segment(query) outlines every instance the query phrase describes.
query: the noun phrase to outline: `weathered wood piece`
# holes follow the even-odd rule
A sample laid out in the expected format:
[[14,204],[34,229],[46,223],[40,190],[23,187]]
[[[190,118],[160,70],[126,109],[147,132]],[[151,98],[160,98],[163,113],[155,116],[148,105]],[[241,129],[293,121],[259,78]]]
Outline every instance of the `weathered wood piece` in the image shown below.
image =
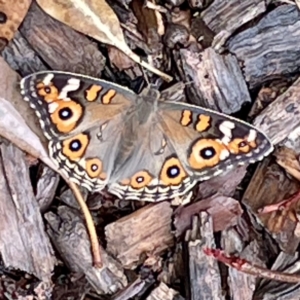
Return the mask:
[[50,282],[56,259],[53,254],[53,250],[48,237],[45,232],[42,217],[40,213],[38,204],[34,196],[31,185],[24,153],[14,146],[3,141],[0,146],[1,151],[0,170],[1,173],[0,178],[0,212],[1,216],[0,235],[0,250],[5,266],[22,270],[34,275],[40,279],[46,281]]
[[36,194],[36,198],[42,212],[45,212],[49,207],[53,200],[55,196],[56,190],[60,179],[59,174],[58,174],[47,166],[42,166],[42,171],[41,176],[38,181],[36,190],[37,190]]
[[[267,14],[254,26],[239,33],[228,41],[227,46],[230,52],[235,54],[238,59],[243,62],[245,78],[251,88],[259,86],[268,81],[283,75],[290,75],[299,71],[300,61],[300,44],[295,42],[300,39],[300,12],[296,5],[281,5]],[[247,1],[242,1],[246,3]]]
[[107,241],[107,251],[113,254],[122,264],[126,268],[135,268],[140,262],[140,258],[142,254],[160,255],[168,248],[174,245],[174,238],[171,232],[172,210],[168,201],[155,204],[151,204],[138,210],[133,213],[110,224],[105,227],[105,233]]
[[26,40],[18,30],[14,36],[12,40],[8,45],[2,52],[1,55],[13,70],[20,72],[21,76],[25,76],[33,72],[37,71],[48,70],[44,63],[38,55],[32,48]]
[[247,87],[237,60],[232,54],[223,55],[219,55],[212,48],[208,48],[200,53],[202,54],[185,49],[181,49],[180,52],[184,72],[187,82],[191,81],[193,82],[186,87],[190,95],[189,100],[193,103],[199,105],[225,113],[230,114],[238,111],[244,103],[251,102],[250,96]]
[[238,201],[232,198],[227,197],[217,194],[212,197],[194,203],[186,207],[180,208],[178,210],[175,214],[174,224],[176,228],[176,236],[179,237],[187,230],[192,227],[192,217],[200,213],[200,211],[207,211],[210,215],[212,219],[213,223],[213,231],[219,231],[224,230],[229,227],[237,224],[238,220],[241,215],[243,211]]
[[56,248],[69,268],[74,272],[84,274],[88,281],[98,293],[112,294],[123,288],[127,285],[127,280],[123,272],[122,266],[111,257],[101,248],[101,254],[103,265],[101,269],[93,267],[90,243],[84,222],[75,210],[72,209],[65,206],[60,206],[57,211],[57,215],[51,212],[46,213],[45,217],[48,222],[47,231]]
[[[240,271],[235,268],[228,268],[228,282],[230,294],[232,300],[249,299],[256,299],[252,298],[256,287],[255,285],[257,280],[254,276],[244,273]],[[259,247],[256,241],[252,242],[244,249],[239,254],[235,254],[240,258],[245,259],[254,264],[264,267],[267,266],[258,258],[259,252]],[[227,251],[226,247],[224,250]]]
[[211,180],[201,182],[198,187],[197,197],[204,199],[209,197],[217,193],[221,193],[223,196],[232,197],[235,192],[237,187],[245,176],[247,166],[240,166],[234,170],[227,173],[210,179]]
[[215,0],[205,9],[201,12],[201,16],[203,20],[209,28],[217,34],[222,31],[226,31],[229,33],[233,33],[237,29],[251,20],[255,18],[266,10],[266,4],[264,0],[250,0],[246,1],[232,0],[231,1]]
[[290,253],[294,253],[299,243],[300,239],[295,234],[296,223],[294,219],[292,211],[280,211],[280,210],[269,213],[262,214],[258,214],[258,210],[261,209],[267,205],[275,204],[283,200],[288,198],[300,189],[300,183],[285,176],[283,169],[274,163],[270,163],[270,159],[266,159],[257,169],[243,196],[242,201],[247,207],[249,212],[252,212],[260,221],[272,234],[273,238],[275,238],[281,249]]
[[[96,44],[91,41],[85,36],[77,32],[71,28],[52,18],[41,10],[39,6],[33,2],[19,30],[24,37],[30,44],[31,46],[48,65],[53,69],[81,73],[100,78],[101,72],[104,68],[105,60],[102,54],[97,48]],[[59,32],[59,34],[54,34],[54,32]]]
[[300,126],[300,120],[299,116],[300,112],[300,79],[299,79],[273,102],[254,120],[253,124],[262,130],[266,133],[274,145],[278,144],[288,137],[290,133]]
[[213,233],[213,225],[211,217],[205,212],[201,212],[198,216],[194,216],[192,229],[187,231],[185,236],[186,250],[186,254],[188,261],[189,276],[186,277],[186,288],[188,299],[225,299],[225,298],[222,292],[221,280],[217,261],[213,258],[205,254],[203,250],[206,248],[216,248]]

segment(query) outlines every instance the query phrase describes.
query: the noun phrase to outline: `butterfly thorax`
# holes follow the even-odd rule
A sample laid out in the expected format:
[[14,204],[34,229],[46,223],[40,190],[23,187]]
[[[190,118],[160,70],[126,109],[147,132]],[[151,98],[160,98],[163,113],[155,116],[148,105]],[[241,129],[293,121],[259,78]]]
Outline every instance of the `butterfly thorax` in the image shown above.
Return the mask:
[[124,119],[124,125],[122,129],[120,141],[118,145],[118,153],[116,157],[115,162],[114,171],[118,173],[119,169],[131,159],[137,155],[134,152],[138,149],[142,150],[141,147],[145,150],[151,146],[151,140],[147,143],[140,143],[145,139],[152,133],[156,125],[157,121],[157,117],[156,113],[157,109],[157,102],[159,98],[159,92],[155,90],[146,89],[139,95],[135,105],[134,105],[127,110],[126,115]]

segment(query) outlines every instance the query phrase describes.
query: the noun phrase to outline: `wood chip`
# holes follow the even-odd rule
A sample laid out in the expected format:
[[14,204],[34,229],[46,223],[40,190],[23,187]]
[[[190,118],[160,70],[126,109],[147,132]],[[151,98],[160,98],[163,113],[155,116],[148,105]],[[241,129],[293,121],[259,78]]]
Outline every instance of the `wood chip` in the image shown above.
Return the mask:
[[119,263],[112,258],[101,248],[101,255],[103,266],[101,269],[93,267],[91,251],[89,239],[83,219],[73,210],[65,206],[60,206],[57,211],[57,215],[51,212],[46,213],[45,217],[48,222],[48,227],[47,231],[50,236],[52,241],[66,263],[73,272],[78,272],[85,275],[88,281],[95,289],[99,293],[113,294],[128,284],[122,268]]
[[137,211],[106,226],[105,231],[107,242],[107,251],[113,254],[122,264],[126,268],[135,268],[140,262],[140,255],[150,253],[153,255],[159,255],[174,244],[173,236],[171,233],[171,222],[172,210],[168,202],[162,202],[157,204],[151,204]]
[[0,208],[1,219],[0,234],[0,250],[5,266],[21,270],[34,275],[40,279],[50,283],[52,274],[56,261],[51,244],[44,230],[43,220],[39,210],[39,207],[32,190],[24,153],[14,146],[3,141],[0,146],[1,150],[0,169],[0,191],[1,195]]
[[191,92],[191,102],[194,104],[199,105],[229,114],[233,113],[239,110],[243,104],[251,101],[249,93],[236,58],[230,54],[222,56],[218,54],[211,48],[206,48],[200,55],[186,49],[181,49],[180,52],[186,79],[187,82],[192,78],[193,82],[186,87]]
[[[50,67],[55,70],[62,70],[71,72],[80,73],[96,77],[100,77],[102,71],[105,63],[105,59],[95,44],[86,37],[58,21],[57,21],[42,11],[40,7],[35,3],[33,3],[30,8],[26,17],[20,28],[20,32],[24,36],[31,46]],[[53,34],[53,32],[59,32],[59,34]]]
[[300,63],[299,52],[300,47],[295,41],[299,39],[300,31],[300,17],[298,8],[294,5],[280,5],[262,18],[255,26],[241,32],[230,39],[227,46],[230,52],[235,54],[238,59],[243,62],[245,78],[251,89],[261,85],[266,82],[285,74],[291,74],[298,71]]
[[202,211],[198,216],[194,216],[192,229],[186,232],[185,240],[187,248],[186,248],[188,260],[189,282],[186,282],[189,288],[189,292],[191,296],[191,299],[226,299],[222,294],[221,279],[217,261],[205,254],[203,250],[207,248],[214,248],[215,244],[213,234],[213,225],[212,220],[208,214]]

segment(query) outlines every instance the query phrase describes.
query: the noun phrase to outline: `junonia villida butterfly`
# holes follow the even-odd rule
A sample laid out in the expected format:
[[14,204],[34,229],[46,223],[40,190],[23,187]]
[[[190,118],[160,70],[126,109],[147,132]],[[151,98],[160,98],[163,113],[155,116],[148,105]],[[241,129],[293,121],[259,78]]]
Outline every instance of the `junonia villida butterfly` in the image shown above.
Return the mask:
[[82,75],[56,71],[42,71],[23,78],[21,82],[21,92],[37,115],[44,133],[49,142],[48,146],[50,156],[72,181],[92,191],[100,191],[107,185],[110,192],[123,199],[153,201],[171,200],[188,192],[199,181],[206,180],[236,166],[260,160],[273,150],[273,146],[264,134],[252,126],[235,118],[193,105],[162,100],[158,91],[148,88],[138,95],[126,88],[106,81]]

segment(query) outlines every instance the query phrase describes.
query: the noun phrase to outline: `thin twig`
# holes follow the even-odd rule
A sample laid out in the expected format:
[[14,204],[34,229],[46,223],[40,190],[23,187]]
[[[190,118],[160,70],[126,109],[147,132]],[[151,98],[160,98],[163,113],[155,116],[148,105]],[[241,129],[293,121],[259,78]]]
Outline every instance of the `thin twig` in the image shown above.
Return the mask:
[[207,248],[203,251],[209,256],[211,256],[222,262],[228,266],[232,267],[244,273],[258,277],[266,278],[267,279],[285,282],[292,283],[300,283],[300,275],[296,274],[292,274],[271,270],[253,264],[247,260],[232,256],[226,256],[224,251],[216,249]]
[[100,268],[103,266],[102,261],[100,253],[100,248],[96,231],[90,212],[87,206],[77,185],[69,180],[68,181],[69,186],[74,194],[74,195],[80,206],[86,221],[87,229],[90,237],[91,247],[93,258],[93,262],[95,267]]

